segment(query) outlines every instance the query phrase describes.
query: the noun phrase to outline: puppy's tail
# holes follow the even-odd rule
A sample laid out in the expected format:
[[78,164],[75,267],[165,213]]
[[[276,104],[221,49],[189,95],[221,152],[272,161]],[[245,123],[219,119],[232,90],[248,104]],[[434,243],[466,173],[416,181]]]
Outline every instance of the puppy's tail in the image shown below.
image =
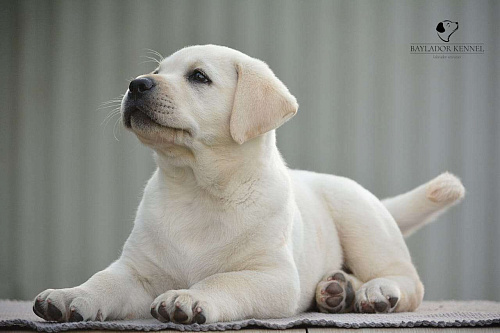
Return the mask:
[[460,180],[455,176],[450,173],[446,172],[426,183],[408,192],[395,197],[382,200],[382,202],[393,216],[405,237],[407,237],[422,227],[434,220],[452,206],[460,202],[463,198],[465,194],[465,189]]

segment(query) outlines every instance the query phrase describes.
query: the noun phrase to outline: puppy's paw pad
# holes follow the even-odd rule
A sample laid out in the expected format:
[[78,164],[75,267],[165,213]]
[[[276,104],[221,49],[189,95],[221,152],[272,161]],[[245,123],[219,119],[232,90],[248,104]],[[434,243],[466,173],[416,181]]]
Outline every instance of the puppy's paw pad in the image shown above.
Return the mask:
[[102,320],[103,316],[101,311],[89,297],[89,295],[77,288],[72,288],[70,289],[61,289],[57,290],[49,289],[39,294],[35,299],[33,305],[33,310],[36,315],[48,321],[52,321],[65,322],[69,321]]
[[70,315],[68,321],[71,322],[76,322],[83,321],[83,317],[75,308],[71,308],[70,311]]
[[33,309],[33,311],[38,317],[43,318],[44,318],[45,314],[44,316],[45,309],[44,311],[42,304],[43,300],[41,297],[37,297],[34,302]]
[[151,306],[151,315],[158,320],[162,322],[168,322],[170,321],[170,317],[166,308],[166,304],[165,301],[164,301],[157,305],[154,302]]
[[359,290],[356,293],[356,298],[355,311],[362,313],[388,313],[394,311],[400,298],[400,291],[395,282],[383,278],[379,278],[369,281],[361,286]]
[[201,307],[196,307],[195,312],[194,318],[194,322],[198,323],[199,324],[203,324],[206,322],[206,318]]
[[316,297],[317,305],[321,312],[332,313],[348,312],[352,308],[355,296],[352,284],[343,272],[339,271],[327,277],[320,282],[317,287]]
[[363,301],[358,303],[358,312],[365,313],[375,313],[375,310],[371,303],[366,301]]
[[181,323],[182,323],[186,322],[189,318],[188,316],[181,307],[180,303],[177,303],[173,314],[173,318],[174,322]]
[[373,305],[376,312],[381,313],[385,313],[388,308],[389,307],[387,303],[382,301],[376,301],[378,302],[374,302]]
[[397,297],[391,296],[387,296],[387,298],[389,302],[391,308],[394,308],[397,304],[399,300],[399,298]]
[[203,324],[207,322],[207,303],[202,300],[196,292],[188,290],[172,290],[157,297],[151,306],[151,313],[153,317],[163,322],[171,321],[175,323],[188,324],[194,323]]
[[61,310],[57,309],[59,308],[53,304],[51,299],[50,298],[46,300],[47,304],[47,316],[51,318],[51,319],[55,321],[59,321],[61,320],[63,316]]

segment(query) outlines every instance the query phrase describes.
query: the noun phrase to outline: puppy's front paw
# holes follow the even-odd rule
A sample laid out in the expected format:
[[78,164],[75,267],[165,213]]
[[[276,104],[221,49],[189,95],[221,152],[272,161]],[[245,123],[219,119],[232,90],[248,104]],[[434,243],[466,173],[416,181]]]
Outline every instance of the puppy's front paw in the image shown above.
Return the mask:
[[103,320],[103,316],[102,312],[88,294],[77,288],[71,288],[67,289],[48,289],[38,295],[35,299],[33,305],[33,310],[36,315],[48,321],[56,321],[61,322],[72,321]]
[[157,319],[163,322],[171,321],[176,323],[189,324],[196,323],[201,324],[215,322],[215,317],[212,309],[209,308],[209,304],[204,298],[201,291],[191,290],[171,290],[157,297],[151,305],[151,315]]
[[355,308],[357,312],[366,313],[384,313],[393,312],[399,302],[401,295],[399,287],[395,282],[385,278],[377,278],[364,283],[356,293],[356,297]]
[[355,278],[340,270],[327,274],[323,280],[318,283],[316,291],[316,300],[319,311],[327,313],[342,313],[351,311],[354,305],[355,293],[353,285],[354,281],[351,280]]

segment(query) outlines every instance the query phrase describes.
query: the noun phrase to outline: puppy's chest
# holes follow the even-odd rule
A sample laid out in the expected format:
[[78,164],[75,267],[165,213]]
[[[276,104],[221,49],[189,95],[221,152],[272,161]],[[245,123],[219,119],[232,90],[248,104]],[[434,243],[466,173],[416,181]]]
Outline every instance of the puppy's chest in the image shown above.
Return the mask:
[[166,273],[181,287],[187,287],[211,275],[221,272],[232,270],[243,254],[238,245],[238,239],[244,231],[237,227],[236,220],[234,213],[221,210],[207,202],[180,198],[161,200],[147,209],[140,211],[141,219],[147,233],[146,237],[150,239],[151,253],[148,258],[158,267]]

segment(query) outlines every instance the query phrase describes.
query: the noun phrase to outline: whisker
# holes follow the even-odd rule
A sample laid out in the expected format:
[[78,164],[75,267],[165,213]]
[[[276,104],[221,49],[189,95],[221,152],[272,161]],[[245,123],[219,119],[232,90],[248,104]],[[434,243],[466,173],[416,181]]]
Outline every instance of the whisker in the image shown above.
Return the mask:
[[123,97],[126,94],[120,94],[120,95],[116,97],[102,103],[101,104],[101,105],[109,103],[115,101],[120,101]]
[[121,94],[121,95],[111,99],[108,101],[106,101],[100,104],[104,104],[112,101],[116,101],[121,100],[122,97],[123,99],[124,94]]
[[139,66],[140,65],[147,63],[151,63],[155,62],[153,63],[158,64],[158,62],[156,61],[150,60],[147,60],[139,62]]
[[116,97],[111,99],[112,100],[122,99],[121,98],[126,94],[120,94]]
[[111,111],[104,119],[100,125],[103,126],[101,125],[105,124],[104,126],[105,128],[107,124],[110,120],[110,119],[114,117],[115,115],[120,114],[120,110],[121,109],[117,108],[112,110]]
[[116,135],[115,128],[116,130],[116,126],[121,119],[122,118],[118,117],[113,127],[113,131],[114,139],[115,137],[116,141],[120,141],[119,140]]
[[147,48],[148,53],[152,54],[158,57],[158,58],[160,62],[164,60],[164,58],[158,51],[151,49]]
[[117,105],[121,103],[121,99],[120,101],[111,101],[104,103],[100,105],[99,104],[99,108],[106,108],[110,106],[111,105]]
[[111,122],[111,120],[114,116],[118,115],[118,119],[119,118],[121,118],[119,115],[120,114],[114,114],[113,116],[109,117],[105,124],[104,123],[103,129],[106,129],[107,125]]
[[118,103],[121,102],[121,99],[115,99],[108,101],[100,104],[99,106],[101,107],[106,106],[112,104]]
[[114,108],[120,107],[121,103],[122,102],[115,102],[115,103],[103,106],[97,108],[96,111],[102,111],[113,107]]
[[160,61],[159,60],[155,58],[150,56],[143,55],[139,57],[144,58],[148,59],[142,63],[147,62],[154,62],[159,65],[160,63]]
[[124,96],[124,94],[120,94],[120,95],[114,98],[104,102],[100,104],[96,111],[102,110],[112,106],[117,106],[120,104],[121,104],[122,99]]

